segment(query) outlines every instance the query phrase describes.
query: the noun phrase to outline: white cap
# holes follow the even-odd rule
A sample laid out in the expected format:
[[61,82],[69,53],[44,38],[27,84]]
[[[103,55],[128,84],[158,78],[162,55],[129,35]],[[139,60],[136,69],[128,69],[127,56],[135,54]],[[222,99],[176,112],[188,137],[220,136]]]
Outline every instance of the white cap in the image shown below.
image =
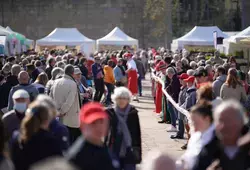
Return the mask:
[[30,97],[27,91],[26,91],[22,89],[19,90],[18,90],[13,94],[12,98],[14,99],[25,98],[25,99],[30,98]]
[[74,68],[74,74],[82,74],[81,70],[78,68]]

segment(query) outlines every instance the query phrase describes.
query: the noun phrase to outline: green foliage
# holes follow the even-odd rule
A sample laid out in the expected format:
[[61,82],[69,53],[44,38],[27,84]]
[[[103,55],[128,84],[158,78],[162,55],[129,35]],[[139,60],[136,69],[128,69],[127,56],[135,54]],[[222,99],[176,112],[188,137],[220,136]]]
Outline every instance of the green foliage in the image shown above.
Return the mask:
[[[166,23],[166,17],[172,17],[173,32],[173,36],[177,38],[183,35],[187,32],[191,30],[195,25],[204,26],[215,25],[225,31],[230,31],[237,30],[241,29],[241,15],[240,17],[241,12],[237,6],[237,1],[238,1],[240,5],[240,0],[237,0],[234,2],[231,0],[171,0],[153,0],[147,0],[144,9],[144,17],[149,19],[152,23],[154,28],[153,35],[156,37],[162,37],[167,28]],[[168,15],[168,8],[171,8],[172,12],[171,16]],[[168,4],[165,2],[170,2],[173,4]]]

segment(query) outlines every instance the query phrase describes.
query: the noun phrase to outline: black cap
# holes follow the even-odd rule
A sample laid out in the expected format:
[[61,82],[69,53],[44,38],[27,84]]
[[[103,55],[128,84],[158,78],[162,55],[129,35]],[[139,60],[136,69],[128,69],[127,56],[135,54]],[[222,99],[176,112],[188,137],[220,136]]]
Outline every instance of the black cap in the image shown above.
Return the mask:
[[196,77],[203,77],[201,76],[205,77],[209,75],[208,74],[206,70],[204,69],[199,69],[201,70],[196,70],[195,74],[193,75]]

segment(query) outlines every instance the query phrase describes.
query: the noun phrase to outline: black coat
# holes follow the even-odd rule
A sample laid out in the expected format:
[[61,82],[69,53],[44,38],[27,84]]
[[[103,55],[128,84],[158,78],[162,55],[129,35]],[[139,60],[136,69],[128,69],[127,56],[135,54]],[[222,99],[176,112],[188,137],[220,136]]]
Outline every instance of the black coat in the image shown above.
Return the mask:
[[31,137],[31,139],[24,144],[19,144],[18,135],[13,135],[14,137],[13,141],[11,145],[11,157],[14,164],[16,170],[28,170],[30,166],[37,162],[49,157],[54,156],[61,156],[62,152],[60,147],[60,143],[50,132],[43,130],[39,130],[36,134]]
[[215,135],[214,138],[206,145],[205,145],[198,156],[197,161],[193,168],[193,170],[206,170],[214,161],[218,160],[220,162],[217,166],[223,169],[224,170],[244,170],[250,168],[250,164],[249,159],[250,161],[250,154],[249,156],[250,150],[250,134],[246,134],[243,138],[247,139],[238,146],[239,149],[233,159],[227,158],[229,157],[225,154],[223,146],[220,144],[219,140]]
[[[134,164],[140,163],[141,159],[141,150],[142,152],[141,145],[141,135],[140,124],[138,114],[138,112],[135,107],[132,106],[130,112],[128,113],[127,122],[128,129],[129,129],[132,141],[132,149],[136,150],[136,152],[138,152],[140,158],[138,163],[138,161],[128,160],[129,163]],[[107,140],[107,144],[111,149],[111,150],[114,154],[119,155],[120,151],[120,141],[123,140],[119,138],[122,138],[118,135],[117,131],[118,119],[115,112],[113,108],[107,110],[108,113],[110,118],[110,132],[109,136]],[[130,159],[126,157],[125,160],[126,163],[126,159]]]
[[81,71],[83,76],[88,80],[89,80],[88,71],[87,67],[81,64],[78,65],[78,66]]
[[0,88],[0,109],[4,108],[8,106],[8,99],[11,88],[19,84],[17,77],[18,76],[10,75],[12,76],[8,76],[6,81]]
[[170,81],[170,83],[167,88],[167,92],[170,94],[174,101],[178,103],[178,101],[180,90],[181,85],[180,84],[179,80],[177,76],[177,74],[175,74]]

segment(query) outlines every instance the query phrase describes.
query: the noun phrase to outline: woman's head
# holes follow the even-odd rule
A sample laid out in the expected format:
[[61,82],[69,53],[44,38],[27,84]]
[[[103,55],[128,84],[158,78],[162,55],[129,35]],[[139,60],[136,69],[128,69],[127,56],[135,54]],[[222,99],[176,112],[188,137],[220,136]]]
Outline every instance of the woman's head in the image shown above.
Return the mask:
[[122,109],[126,108],[127,106],[130,102],[132,94],[131,93],[126,87],[119,87],[115,89],[114,92],[113,100],[115,101],[116,105],[117,106]]
[[206,131],[212,124],[213,122],[212,109],[212,105],[209,101],[203,100],[202,100],[193,107],[191,109],[191,116],[192,122],[194,126],[195,131],[199,131],[202,132]]
[[233,68],[231,68],[228,70],[228,74],[227,78],[226,83],[229,87],[236,88],[237,85],[241,85],[241,84],[238,79],[237,70]]
[[47,130],[49,126],[49,124],[52,118],[50,115],[50,113],[48,108],[45,104],[36,101],[36,102],[31,103],[26,111],[26,113],[24,119],[22,120],[20,130],[21,134],[20,138],[22,142],[26,142],[35,134],[40,130],[38,129],[43,129]]
[[47,95],[41,94],[39,94],[36,99],[36,101],[40,103],[44,103],[46,105],[50,112],[51,116],[51,118],[55,118],[58,114],[57,107],[56,109],[56,104],[53,100],[52,98]]
[[202,100],[206,100],[211,101],[213,100],[213,93],[212,84],[210,83],[208,84],[207,84],[203,86],[200,87],[197,92],[197,97],[198,101]]
[[42,86],[46,86],[46,85],[48,81],[48,77],[46,73],[43,72],[39,74],[35,82],[44,85]]
[[54,67],[51,74],[52,76],[52,80],[54,80],[58,77],[62,75],[63,75],[64,71],[63,69],[59,67],[55,67],[55,69]]

